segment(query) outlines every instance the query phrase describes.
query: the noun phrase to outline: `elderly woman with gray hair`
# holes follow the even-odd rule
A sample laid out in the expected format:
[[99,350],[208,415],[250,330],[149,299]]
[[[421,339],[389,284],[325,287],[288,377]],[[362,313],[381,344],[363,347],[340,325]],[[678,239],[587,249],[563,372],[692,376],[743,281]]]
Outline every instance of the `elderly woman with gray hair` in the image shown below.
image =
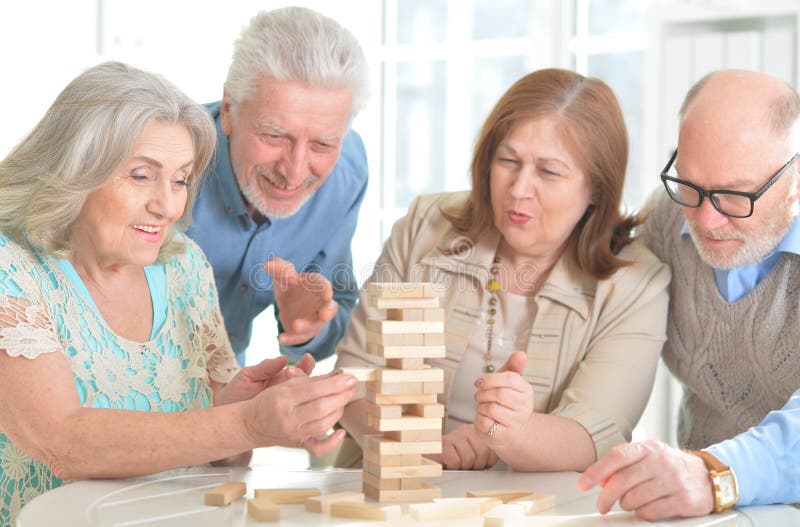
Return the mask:
[[337,421],[354,390],[355,379],[344,374],[308,377],[314,365],[311,356],[286,369],[284,357],[239,370],[224,328],[211,269],[199,248],[182,234],[199,182],[214,150],[215,129],[205,110],[161,78],[119,63],[105,63],[85,71],[66,87],[34,129],[0,164],[0,525],[10,525],[25,501],[70,479],[128,477],[217,460],[247,457],[251,448],[274,445],[301,446],[318,455],[337,447],[345,432],[317,439]]

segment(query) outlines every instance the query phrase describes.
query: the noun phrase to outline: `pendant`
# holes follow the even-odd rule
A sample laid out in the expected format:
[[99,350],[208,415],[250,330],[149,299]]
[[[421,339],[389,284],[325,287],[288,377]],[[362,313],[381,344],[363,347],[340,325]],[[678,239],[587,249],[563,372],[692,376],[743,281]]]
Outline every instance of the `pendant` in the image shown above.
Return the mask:
[[489,292],[494,293],[498,291],[500,289],[500,285],[498,281],[494,279],[492,279],[487,283],[486,287]]
[[486,373],[492,373],[495,371],[495,367],[491,364],[487,364],[484,369]]

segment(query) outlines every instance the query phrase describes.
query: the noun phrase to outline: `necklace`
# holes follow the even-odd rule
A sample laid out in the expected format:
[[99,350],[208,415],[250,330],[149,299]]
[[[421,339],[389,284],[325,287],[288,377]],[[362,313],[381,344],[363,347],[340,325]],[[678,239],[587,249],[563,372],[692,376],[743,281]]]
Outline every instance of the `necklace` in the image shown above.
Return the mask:
[[487,373],[491,373],[495,371],[495,367],[493,363],[492,349],[494,333],[495,316],[497,312],[497,293],[500,289],[500,284],[497,278],[499,271],[500,257],[496,255],[490,268],[491,275],[485,287],[489,293],[488,307],[487,332],[487,341],[486,352],[484,356],[485,365],[483,370]]

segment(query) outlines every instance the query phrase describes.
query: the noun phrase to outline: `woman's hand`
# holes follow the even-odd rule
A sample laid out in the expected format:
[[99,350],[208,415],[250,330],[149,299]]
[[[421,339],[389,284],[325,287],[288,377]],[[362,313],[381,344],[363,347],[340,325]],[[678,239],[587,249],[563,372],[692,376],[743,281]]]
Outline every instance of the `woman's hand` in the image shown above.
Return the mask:
[[244,368],[229,382],[218,390],[214,399],[216,406],[248,400],[252,398],[268,387],[275,386],[293,378],[310,376],[316,363],[311,355],[306,354],[294,365],[284,368],[288,359],[284,356],[272,359],[266,359],[258,364]]
[[474,397],[478,404],[474,423],[475,429],[485,437],[488,447],[502,454],[510,449],[515,448],[517,442],[526,440],[526,428],[533,412],[533,388],[520,376],[526,361],[525,352],[517,351],[511,355],[504,366],[497,372],[482,376],[475,383],[477,390]]
[[451,470],[482,470],[493,466],[498,462],[498,457],[487,445],[485,434],[478,433],[473,424],[465,424],[442,437],[442,452],[441,457],[426,456],[440,462],[444,468]]

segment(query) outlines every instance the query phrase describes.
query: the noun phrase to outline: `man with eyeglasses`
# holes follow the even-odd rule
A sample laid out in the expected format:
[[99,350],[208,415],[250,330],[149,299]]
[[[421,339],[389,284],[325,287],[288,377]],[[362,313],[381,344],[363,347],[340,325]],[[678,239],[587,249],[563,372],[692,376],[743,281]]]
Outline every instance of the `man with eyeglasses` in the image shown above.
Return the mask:
[[658,190],[651,200],[651,215],[639,233],[653,252],[672,267],[668,337],[662,354],[666,364],[684,386],[677,438],[684,451],[654,440],[618,446],[586,470],[578,484],[585,490],[601,484],[597,510],[605,514],[618,500],[621,507],[649,520],[673,516],[697,516],[741,505],[800,502],[800,230],[797,211],[800,194],[800,96],[787,84],[764,74],[738,70],[710,73],[690,90],[681,108],[678,147],[660,176],[666,190]]

